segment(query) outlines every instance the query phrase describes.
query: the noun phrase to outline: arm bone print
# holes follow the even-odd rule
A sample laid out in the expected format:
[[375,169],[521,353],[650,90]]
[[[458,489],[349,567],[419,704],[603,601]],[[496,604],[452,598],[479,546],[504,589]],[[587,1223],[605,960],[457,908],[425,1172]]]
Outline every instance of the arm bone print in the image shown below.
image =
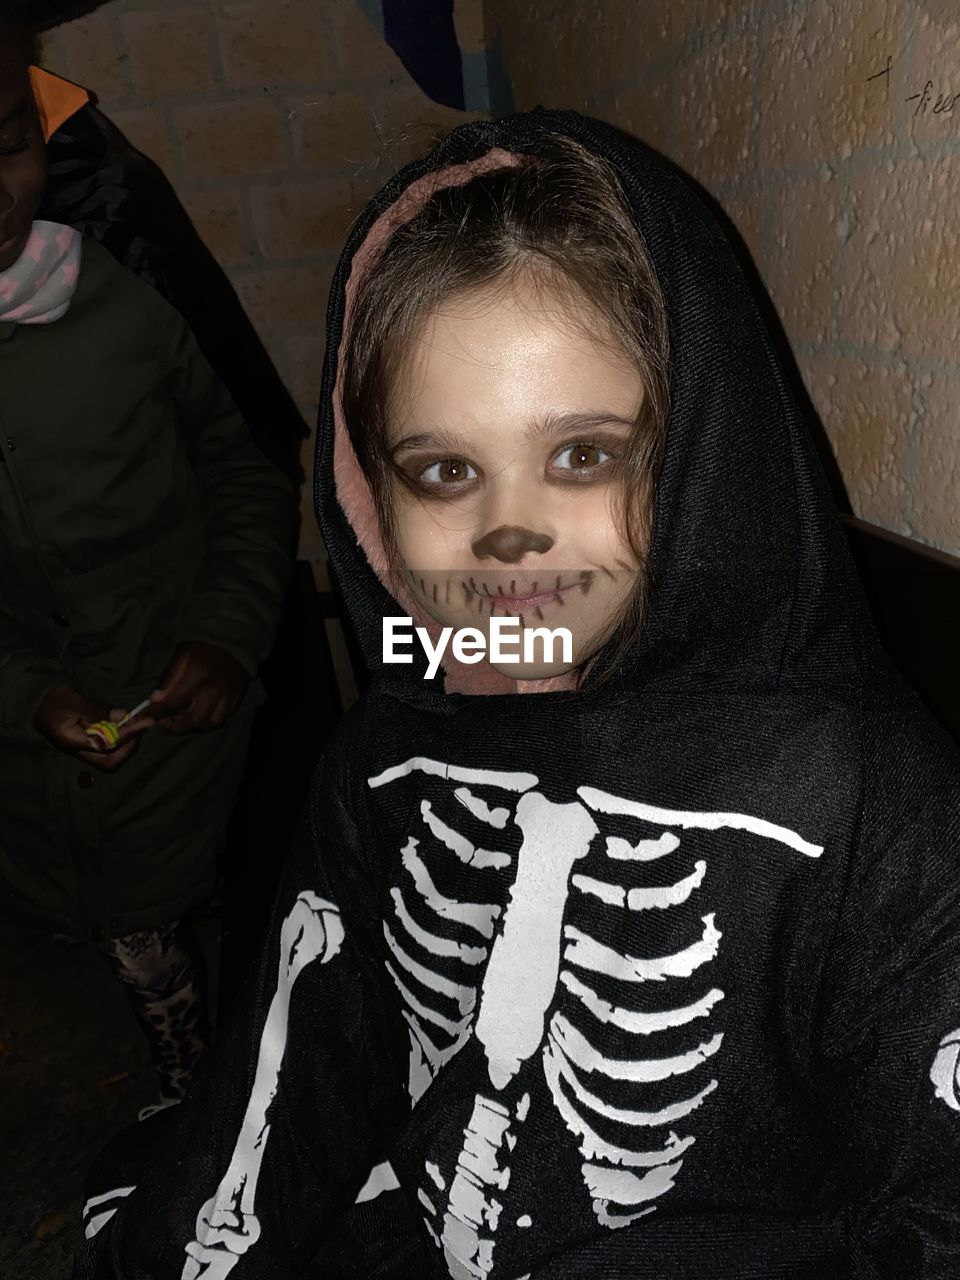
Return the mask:
[[255,1211],[256,1188],[270,1130],[267,1114],[277,1090],[288,1031],[290,999],[295,981],[306,966],[316,961],[327,962],[339,953],[344,934],[339,911],[332,903],[309,891],[302,892],[282,925],[278,984],[264,1023],[253,1086],[230,1164],[214,1195],[202,1206],[197,1218],[196,1239],[186,1246],[187,1257],[180,1280],[224,1280],[242,1256],[255,1244],[260,1234],[260,1224]]

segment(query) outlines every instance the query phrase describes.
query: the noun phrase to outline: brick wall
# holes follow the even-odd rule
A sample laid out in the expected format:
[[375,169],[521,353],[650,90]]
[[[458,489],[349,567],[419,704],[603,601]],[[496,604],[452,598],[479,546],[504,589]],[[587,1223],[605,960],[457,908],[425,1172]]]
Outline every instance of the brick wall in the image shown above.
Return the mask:
[[[309,423],[313,424],[323,350],[324,319],[329,281],[347,228],[370,196],[398,166],[427,148],[433,137],[469,117],[428,101],[354,0],[115,0],[102,9],[51,34],[44,44],[44,65],[97,92],[102,106],[133,142],[163,166],[206,241],[227,271]],[[482,29],[479,0],[458,0],[458,29],[468,52]],[[311,515],[304,522],[304,554],[320,552]],[[309,473],[312,444],[304,452]]]
[[[867,520],[960,552],[960,340],[960,293],[954,285],[960,176],[960,104],[938,96],[960,86],[960,14],[953,0],[590,0],[456,0],[458,33],[473,75],[488,57],[496,106],[571,105],[614,121],[645,138],[688,169],[718,197],[740,229],[773,298],[835,452],[855,510]],[[231,276],[304,413],[313,419],[328,282],[343,233],[367,197],[396,167],[465,115],[428,102],[355,0],[115,0],[95,14],[58,31],[46,41],[46,65],[92,87],[122,129],[166,168],[202,233]]]
[[502,61],[500,106],[571,106],[611,120],[648,141],[687,169],[721,201],[742,233],[779,311],[808,389],[825,425],[856,513],[889,528],[960,553],[960,297],[958,270],[960,170],[960,91],[960,7],[953,0],[616,0],[485,0],[486,37]]

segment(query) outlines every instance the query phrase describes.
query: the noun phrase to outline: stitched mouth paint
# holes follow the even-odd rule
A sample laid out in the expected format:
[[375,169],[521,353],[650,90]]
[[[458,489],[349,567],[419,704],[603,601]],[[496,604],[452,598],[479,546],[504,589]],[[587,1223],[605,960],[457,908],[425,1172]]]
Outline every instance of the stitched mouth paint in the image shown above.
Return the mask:
[[542,618],[542,610],[552,604],[564,605],[568,595],[576,591],[583,595],[589,590],[593,575],[590,571],[584,571],[573,581],[563,581],[563,574],[556,574],[556,581],[551,581],[552,575],[524,582],[513,578],[502,577],[491,583],[476,577],[470,577],[461,581],[461,586],[468,600],[474,597],[486,602],[492,614],[496,609],[517,613],[535,612],[538,618]]

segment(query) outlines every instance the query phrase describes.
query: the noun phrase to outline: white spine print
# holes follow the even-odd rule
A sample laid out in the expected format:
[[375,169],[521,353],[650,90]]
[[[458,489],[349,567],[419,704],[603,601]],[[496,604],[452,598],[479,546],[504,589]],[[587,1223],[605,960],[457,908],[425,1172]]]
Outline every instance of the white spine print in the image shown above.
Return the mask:
[[[722,934],[713,911],[698,912],[701,927],[670,953],[633,955],[617,943],[617,921],[603,912],[621,913],[635,940],[643,913],[660,916],[697,900],[708,879],[708,859],[701,857],[676,870],[681,831],[738,831],[814,859],[823,849],[780,825],[745,814],[665,809],[587,787],[577,788],[578,802],[548,801],[531,774],[464,768],[416,756],[370,780],[375,787],[418,773],[434,779],[434,797],[419,799],[420,830],[400,852],[406,880],[392,892],[394,915],[385,932],[392,955],[388,967],[400,992],[411,1033],[411,1094],[416,1101],[449,1060],[474,1036],[485,1056],[491,1089],[475,1094],[460,1153],[446,1177],[441,1163],[427,1160],[420,1195],[427,1227],[455,1280],[487,1280],[495,1269],[495,1236],[502,1220],[535,1229],[537,1216],[509,1199],[511,1171],[531,1097],[518,1098],[520,1069],[539,1052],[548,1099],[580,1148],[582,1181],[600,1225],[618,1230],[655,1211],[655,1201],[672,1189],[695,1139],[670,1127],[694,1115],[719,1085],[710,1069],[721,1055],[724,1033],[709,1026],[725,992],[702,979],[718,955]],[[458,864],[491,880],[488,894],[506,903],[458,901],[438,889],[446,867]],[[945,1037],[931,1075],[939,1097],[960,1110],[957,1077],[960,1032]],[[645,838],[597,828],[597,814],[636,820],[662,830]],[[459,829],[458,812],[492,830],[481,844]],[[663,995],[645,1008],[626,1008],[631,993],[647,986]],[[634,886],[628,881],[667,858],[659,883]],[[660,1034],[675,1031],[669,1052],[652,1048]],[[591,915],[567,923],[567,911],[585,904]],[[493,803],[483,789],[512,793],[508,802]],[[624,1006],[609,998],[610,983],[620,984]],[[452,783],[443,803],[436,783]],[[556,1006],[564,1000],[577,1022]]]
[[[527,793],[518,802],[514,819],[523,836],[501,934],[494,943],[484,979],[474,1034],[484,1047],[491,1084],[499,1092],[505,1090],[523,1063],[535,1054],[543,1040],[545,1019],[557,986],[562,921],[571,870],[576,861],[586,856],[597,830],[595,822],[580,804],[556,805],[537,793]],[[444,1223],[442,1241],[449,1270],[457,1280],[486,1277],[492,1268],[494,1239],[501,1205],[495,1194],[507,1188],[510,1166],[502,1162],[504,1145],[509,1151],[514,1135],[509,1125],[520,1118],[520,1104],[500,1103],[477,1094],[452,1183]],[[524,1116],[530,1101],[527,1097],[522,1106]],[[522,985],[516,981],[519,972],[525,976]]]
[[448,1268],[454,1280],[481,1280],[489,1274],[493,1264],[494,1235],[503,1206],[494,1193],[508,1189],[510,1168],[497,1162],[510,1134],[511,1113],[500,1103],[477,1094],[470,1120],[464,1132],[465,1142],[458,1160],[443,1221],[442,1244]]
[[257,1184],[270,1129],[267,1113],[276,1093],[287,1039],[290,1001],[293,986],[305,966],[316,961],[327,962],[338,954],[344,937],[339,911],[332,903],[307,890],[301,893],[281,929],[278,983],[264,1023],[253,1085],[230,1164],[213,1196],[203,1206],[198,1214],[195,1239],[187,1245],[181,1280],[224,1280],[239,1260],[259,1239],[261,1227],[255,1209]]
[[[559,971],[562,918],[568,892],[568,882],[574,862],[586,856],[598,827],[580,804],[556,805],[537,793],[528,793],[518,802],[515,821],[524,836],[501,934],[494,943],[483,984],[483,995],[474,1031],[485,1049],[491,1083],[499,1091],[513,1078],[521,1063],[533,1055],[542,1043],[546,1013],[553,999]],[[523,973],[523,983],[518,985],[517,976]]]

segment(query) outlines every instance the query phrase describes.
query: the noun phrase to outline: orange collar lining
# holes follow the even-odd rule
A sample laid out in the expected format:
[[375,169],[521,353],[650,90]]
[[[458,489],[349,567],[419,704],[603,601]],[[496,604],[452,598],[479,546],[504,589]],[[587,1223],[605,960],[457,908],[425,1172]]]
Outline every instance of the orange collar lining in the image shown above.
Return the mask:
[[75,84],[32,65],[29,70],[31,84],[39,112],[45,140],[49,139],[63,124],[89,102],[90,96],[88,92]]

